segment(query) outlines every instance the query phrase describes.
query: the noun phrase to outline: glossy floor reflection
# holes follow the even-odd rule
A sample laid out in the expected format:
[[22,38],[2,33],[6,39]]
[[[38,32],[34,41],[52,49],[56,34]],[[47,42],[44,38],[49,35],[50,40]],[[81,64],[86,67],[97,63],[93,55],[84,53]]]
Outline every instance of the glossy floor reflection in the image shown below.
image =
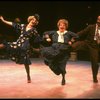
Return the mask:
[[53,73],[43,62],[43,59],[39,58],[30,59],[32,60],[32,65],[30,66],[32,83],[27,83],[26,72],[23,65],[19,65],[10,60],[0,60],[0,98],[39,98],[39,99],[44,98],[60,98],[60,99],[64,98],[68,99],[69,98],[100,98],[100,71],[98,77],[99,82],[98,84],[94,84],[92,81],[92,77],[91,70],[90,62],[86,61],[78,61],[72,62],[74,61],[68,61],[68,63],[66,66],[66,72],[67,70],[66,79],[66,85],[62,86],[61,83],[61,75],[58,76]]

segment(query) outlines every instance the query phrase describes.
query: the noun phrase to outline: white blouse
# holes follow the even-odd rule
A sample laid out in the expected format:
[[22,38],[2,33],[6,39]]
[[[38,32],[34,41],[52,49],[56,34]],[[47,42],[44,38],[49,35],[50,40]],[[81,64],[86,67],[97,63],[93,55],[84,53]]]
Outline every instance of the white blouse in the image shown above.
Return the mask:
[[58,31],[57,32],[59,36],[58,37],[58,42],[63,43],[64,43],[64,35],[67,31],[62,32]]

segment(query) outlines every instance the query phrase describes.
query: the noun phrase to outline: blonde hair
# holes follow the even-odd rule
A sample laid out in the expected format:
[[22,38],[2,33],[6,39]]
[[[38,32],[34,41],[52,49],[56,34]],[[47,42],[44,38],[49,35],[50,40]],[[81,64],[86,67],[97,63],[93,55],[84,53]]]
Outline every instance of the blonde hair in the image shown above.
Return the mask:
[[[33,16],[29,16],[27,19],[28,23],[36,17]],[[39,23],[36,19],[36,25]]]
[[27,20],[28,22],[29,23],[33,18],[34,20],[34,16],[29,16]]
[[57,25],[59,28],[60,23],[64,23],[67,29],[68,27],[68,20],[64,19],[60,19],[59,21],[58,19]]

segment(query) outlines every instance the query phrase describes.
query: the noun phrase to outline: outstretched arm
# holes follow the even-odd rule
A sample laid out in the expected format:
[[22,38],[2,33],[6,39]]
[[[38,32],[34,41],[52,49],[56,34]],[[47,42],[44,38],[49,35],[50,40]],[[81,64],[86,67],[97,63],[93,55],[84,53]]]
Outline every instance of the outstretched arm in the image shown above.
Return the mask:
[[4,23],[8,25],[12,26],[13,23],[9,21],[4,20],[3,16],[0,16],[0,20]]

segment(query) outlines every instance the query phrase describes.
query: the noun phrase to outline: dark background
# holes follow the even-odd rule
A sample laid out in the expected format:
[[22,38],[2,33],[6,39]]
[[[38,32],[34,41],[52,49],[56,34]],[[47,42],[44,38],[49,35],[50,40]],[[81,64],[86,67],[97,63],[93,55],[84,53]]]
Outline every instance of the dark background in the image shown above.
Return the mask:
[[[37,28],[40,34],[47,30],[52,30],[57,28],[56,25],[57,22],[59,18],[67,18],[69,22],[69,30],[76,32],[79,31],[85,27],[86,27],[87,24],[90,24],[95,23],[97,15],[99,15],[100,13],[100,2],[98,1],[0,1],[0,15],[4,16],[5,19],[10,21],[14,21],[15,18],[18,17],[20,18],[22,23],[27,23],[27,17],[30,15],[34,15],[32,14],[38,13],[40,16],[40,22]],[[12,34],[11,29],[12,31],[12,28],[6,25],[1,22],[0,23],[0,34],[14,35],[15,33]]]
[[[100,2],[98,1],[0,1],[0,16],[1,14],[4,18],[5,19],[10,21],[14,21],[15,18],[18,17],[20,18],[22,23],[27,23],[27,17],[36,13],[38,13],[40,16],[40,22],[37,28],[38,31],[40,35],[42,35],[44,31],[54,30],[57,29],[57,25],[56,25],[59,18],[64,18],[68,19],[69,23],[69,30],[75,32],[77,32],[84,28],[89,24],[92,24],[96,22],[96,19],[99,14],[100,16]],[[0,38],[1,40],[5,39],[9,41],[14,41],[18,38],[18,34],[13,30],[13,28],[7,25],[6,25],[0,21]]]

